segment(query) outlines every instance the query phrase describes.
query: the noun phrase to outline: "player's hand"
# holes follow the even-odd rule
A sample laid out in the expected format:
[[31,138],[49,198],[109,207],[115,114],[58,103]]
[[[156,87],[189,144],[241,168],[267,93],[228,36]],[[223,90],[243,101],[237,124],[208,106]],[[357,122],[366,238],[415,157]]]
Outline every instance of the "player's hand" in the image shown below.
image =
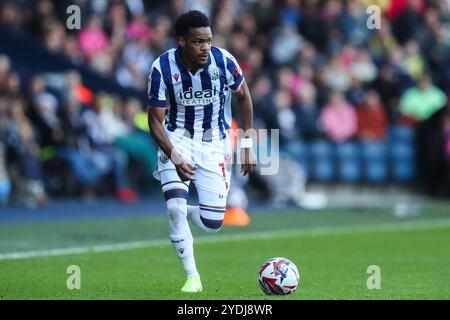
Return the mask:
[[256,158],[252,148],[244,148],[240,150],[241,168],[240,172],[245,176],[248,174],[255,168],[256,164]]
[[178,174],[181,180],[184,181],[195,181],[195,174],[196,168],[193,166],[187,163],[183,163],[179,165],[177,165],[175,166]]
[[183,159],[181,155],[176,152],[175,151],[172,155],[171,159],[175,166],[177,173],[182,181],[194,181],[195,179],[195,174],[196,168],[193,166],[189,164]]

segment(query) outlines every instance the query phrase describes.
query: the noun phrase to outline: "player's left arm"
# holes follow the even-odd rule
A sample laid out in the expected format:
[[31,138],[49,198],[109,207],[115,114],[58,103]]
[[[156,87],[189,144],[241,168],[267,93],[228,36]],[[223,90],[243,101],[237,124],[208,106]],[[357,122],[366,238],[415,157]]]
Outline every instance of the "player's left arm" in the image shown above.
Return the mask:
[[[238,107],[238,115],[240,122],[240,126],[244,131],[245,133],[243,138],[252,138],[251,134],[251,130],[248,130],[253,128],[253,108],[250,91],[244,79],[238,90],[234,92],[237,99]],[[251,147],[242,148],[241,146],[240,152],[241,166],[241,171],[244,176],[251,172],[256,165],[256,158],[254,153]]]

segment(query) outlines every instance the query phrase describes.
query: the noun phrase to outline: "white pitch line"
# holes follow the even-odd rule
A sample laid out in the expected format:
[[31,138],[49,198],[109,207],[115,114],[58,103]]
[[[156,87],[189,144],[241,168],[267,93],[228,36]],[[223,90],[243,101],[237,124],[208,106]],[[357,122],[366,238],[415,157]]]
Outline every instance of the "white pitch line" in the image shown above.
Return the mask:
[[[438,219],[434,220],[427,220],[411,222],[397,223],[389,223],[374,225],[361,225],[337,227],[318,227],[307,229],[298,229],[271,231],[261,231],[220,235],[210,236],[204,236],[195,238],[195,243],[197,244],[244,240],[259,240],[284,237],[299,236],[316,236],[368,232],[401,231],[424,229],[429,229],[450,226],[450,219]],[[44,257],[99,252],[103,252],[136,249],[148,247],[153,247],[170,246],[169,239],[157,239],[155,240],[130,242],[88,246],[84,247],[56,248],[58,249],[41,250],[22,252],[13,252],[0,254],[0,260],[13,260],[40,257]]]

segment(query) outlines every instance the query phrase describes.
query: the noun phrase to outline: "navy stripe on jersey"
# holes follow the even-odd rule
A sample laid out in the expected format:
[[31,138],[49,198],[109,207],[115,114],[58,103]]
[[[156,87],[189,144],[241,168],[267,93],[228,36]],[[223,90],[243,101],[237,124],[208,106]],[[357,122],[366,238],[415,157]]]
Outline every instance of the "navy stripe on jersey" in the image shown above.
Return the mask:
[[[180,71],[182,82],[182,87],[184,92],[189,90],[192,86],[192,79],[190,75],[181,58],[180,50],[178,47],[175,52],[175,59]],[[195,106],[185,106],[185,116],[184,127],[190,134],[191,139],[194,134],[195,109]]]
[[155,68],[152,69],[151,78],[151,85],[149,97],[149,106],[152,107],[165,107],[166,105],[166,101],[163,101],[158,99],[159,95],[161,76],[160,72]]
[[233,60],[227,57],[226,59],[227,63],[227,69],[233,77],[234,81],[233,85],[230,86],[230,89],[234,91],[241,85],[243,78],[243,76],[239,73],[236,65]]
[[165,52],[160,58],[161,71],[163,76],[163,79],[169,94],[170,107],[169,116],[169,122],[167,128],[169,131],[173,131],[176,129],[177,107],[175,98],[173,85],[171,79],[171,70],[169,60],[169,52]]
[[[204,113],[202,126],[203,130],[203,134],[202,141],[211,142],[212,140],[212,132],[211,127],[213,108],[213,103],[207,104],[209,105],[204,106]],[[211,79],[208,72],[208,68],[206,66],[200,74],[201,78],[202,90],[211,89],[212,89],[212,84]]]
[[225,85],[226,76],[226,72],[224,64],[223,54],[222,53],[219,49],[215,47],[211,47],[211,52],[212,52],[217,65],[219,67],[220,71],[220,105],[218,121],[218,125],[220,130],[222,140],[226,136],[224,130],[223,121],[224,123],[224,115],[223,111],[225,100],[225,96],[223,92]]

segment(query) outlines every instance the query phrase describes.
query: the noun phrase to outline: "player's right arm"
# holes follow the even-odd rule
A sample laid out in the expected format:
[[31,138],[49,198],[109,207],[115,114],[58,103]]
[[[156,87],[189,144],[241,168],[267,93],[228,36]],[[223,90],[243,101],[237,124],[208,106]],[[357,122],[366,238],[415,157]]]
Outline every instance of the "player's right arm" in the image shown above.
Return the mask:
[[149,100],[148,105],[148,123],[151,135],[163,152],[171,159],[175,166],[180,179],[184,181],[190,180],[194,180],[195,168],[187,163],[175,149],[171,142],[163,125],[166,111],[166,101],[165,94],[166,88],[160,71],[157,67],[159,61],[155,61],[149,77],[148,88],[148,96]]
[[150,106],[148,109],[148,122],[151,134],[153,138],[164,153],[171,159],[175,166],[179,176],[182,181],[195,180],[194,178],[195,170],[196,168],[187,163],[182,157],[175,149],[170,141],[168,137],[165,129],[162,123],[163,123],[165,115],[165,108],[154,107]]

